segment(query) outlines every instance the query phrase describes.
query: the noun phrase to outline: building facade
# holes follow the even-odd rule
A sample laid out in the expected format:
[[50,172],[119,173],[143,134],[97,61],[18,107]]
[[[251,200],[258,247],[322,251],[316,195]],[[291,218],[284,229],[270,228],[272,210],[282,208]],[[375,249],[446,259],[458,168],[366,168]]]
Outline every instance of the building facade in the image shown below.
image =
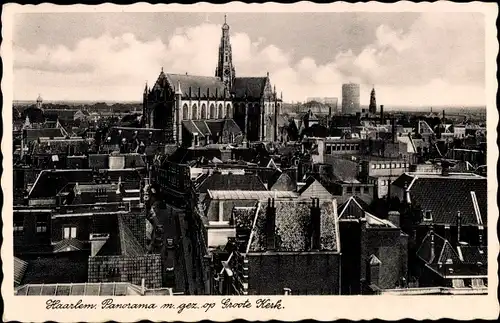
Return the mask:
[[[169,141],[182,145],[186,144],[182,137],[187,133],[191,135],[194,141],[199,137],[203,137],[208,133],[212,134],[217,127],[217,123],[223,123],[225,119],[233,119],[239,129],[234,130],[235,135],[243,134],[245,141],[276,141],[278,136],[278,117],[281,112],[282,97],[278,98],[275,88],[273,89],[268,73],[262,77],[236,77],[235,69],[232,59],[232,52],[228,23],[223,23],[221,41],[219,48],[218,62],[214,77],[165,73],[162,70],[154,86],[150,88],[146,85],[143,96],[143,125],[148,128],[165,129],[169,134]],[[195,121],[194,128],[190,122]]]

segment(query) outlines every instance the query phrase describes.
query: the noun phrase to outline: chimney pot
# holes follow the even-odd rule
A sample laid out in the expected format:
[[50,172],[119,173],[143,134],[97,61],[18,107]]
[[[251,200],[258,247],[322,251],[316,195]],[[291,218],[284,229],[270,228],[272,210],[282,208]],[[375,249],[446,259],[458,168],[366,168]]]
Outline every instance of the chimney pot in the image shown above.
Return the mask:
[[276,209],[274,206],[274,199],[270,199],[266,212],[266,249],[269,251],[275,250],[276,246],[275,245],[275,229],[276,213]]
[[313,198],[312,201],[312,206],[310,210],[311,222],[311,249],[315,250],[319,250],[320,249],[321,227],[321,210],[319,204],[319,199],[317,198]]

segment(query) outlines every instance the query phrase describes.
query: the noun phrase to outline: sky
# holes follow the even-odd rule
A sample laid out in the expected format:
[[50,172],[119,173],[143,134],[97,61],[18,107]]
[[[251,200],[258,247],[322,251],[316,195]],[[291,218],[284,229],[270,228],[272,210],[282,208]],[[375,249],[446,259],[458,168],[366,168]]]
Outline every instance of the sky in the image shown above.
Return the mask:
[[[375,87],[378,104],[416,106],[459,105],[485,105],[485,29],[484,16],[480,13],[388,13],[345,12],[341,13],[227,13],[227,19],[230,29],[233,58],[237,76],[265,76],[269,71],[271,82],[286,102],[304,101],[308,97],[341,97],[341,84],[350,82],[361,83],[361,104],[368,104],[370,90]],[[140,101],[146,81],[152,87],[162,68],[167,72],[214,76],[224,13],[29,13],[17,14],[14,21],[13,39],[14,61],[14,100],[35,100],[39,93],[47,101],[63,100],[118,101]]]

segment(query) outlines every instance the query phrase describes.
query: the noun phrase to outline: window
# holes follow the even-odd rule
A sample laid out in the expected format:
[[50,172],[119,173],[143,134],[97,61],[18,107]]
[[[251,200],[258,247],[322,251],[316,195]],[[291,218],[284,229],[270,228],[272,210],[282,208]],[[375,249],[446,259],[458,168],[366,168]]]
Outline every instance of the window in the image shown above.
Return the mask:
[[424,221],[432,221],[432,212],[429,210],[425,210],[424,213]]
[[401,168],[401,163],[397,163],[396,166],[396,168]]
[[347,193],[352,193],[353,189],[352,191],[352,187],[347,187],[346,190]]
[[38,215],[36,218],[36,232],[39,233],[43,233],[47,232],[47,227],[48,219],[46,215]]
[[24,228],[24,216],[20,215],[20,216],[16,214],[14,217],[13,222],[13,229],[14,233],[19,233],[23,232]]
[[381,168],[381,164],[376,164],[376,168],[379,169]]
[[194,134],[194,145],[197,146],[199,145],[199,141],[198,134]]
[[76,238],[77,227],[64,227],[63,230],[63,238],[66,239],[72,239]]
[[374,165],[373,163],[371,166],[372,169],[375,169],[376,167],[375,163]]
[[396,164],[394,162],[392,165],[392,168],[396,168]]
[[361,193],[361,187],[357,186],[359,187],[355,187],[355,192],[357,193]]
[[381,164],[381,168],[384,169],[386,168],[386,164]]

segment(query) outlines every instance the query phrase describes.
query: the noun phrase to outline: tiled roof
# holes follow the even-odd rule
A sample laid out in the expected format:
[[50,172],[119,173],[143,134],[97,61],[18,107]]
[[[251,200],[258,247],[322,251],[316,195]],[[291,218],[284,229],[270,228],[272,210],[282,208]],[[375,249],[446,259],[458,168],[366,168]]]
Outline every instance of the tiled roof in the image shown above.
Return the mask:
[[192,121],[195,125],[197,129],[199,129],[202,134],[206,135],[210,135],[212,134],[208,126],[206,121],[204,120],[192,120]]
[[252,206],[248,207],[234,207],[232,210],[232,218],[237,228],[242,228],[251,229],[253,224],[253,221],[255,217],[257,209],[257,206]]
[[[476,176],[463,177],[445,176],[436,175],[432,176],[416,175],[416,179],[413,183],[409,182],[409,188],[411,203],[418,206],[423,210],[431,211],[432,215],[432,222],[435,224],[443,224],[456,225],[457,221],[457,214],[460,210],[463,225],[487,225],[487,178]],[[479,224],[471,192],[475,192],[475,194],[481,215]],[[402,177],[408,175],[402,175],[394,184],[401,187]]]
[[81,241],[77,239],[65,239],[53,245],[53,249],[55,253],[60,252],[73,251],[77,251],[85,249],[85,244]]
[[482,247],[465,245],[466,246],[458,246],[459,249],[463,260],[461,261],[465,264],[476,264],[479,262],[483,264],[483,265],[487,265],[488,261],[487,256],[487,246]]
[[83,154],[87,153],[94,140],[93,139],[73,138],[68,139],[62,139],[48,140],[44,140],[39,143],[35,141],[35,144],[32,153],[35,154],[67,154],[69,151],[69,147],[73,147],[72,154]]
[[[311,218],[310,202],[300,201],[283,201],[275,200],[276,209],[275,244],[275,251],[293,251],[298,252],[307,250],[307,242],[309,239],[310,222]],[[336,210],[336,201],[320,201],[321,217],[321,228],[320,249],[324,251],[340,251],[338,236],[338,220]],[[259,210],[252,232],[249,248],[249,252],[261,252],[266,251],[266,206],[262,205]]]
[[252,207],[257,203],[258,199],[224,199],[221,206],[220,200],[211,199],[207,201],[207,206],[205,216],[208,221],[219,221],[221,213],[222,215],[222,221],[230,221],[233,210],[233,208],[238,207]]
[[205,133],[200,129],[197,126],[192,120],[183,120],[182,123],[183,127],[192,135],[194,134],[198,134],[200,137],[204,137],[209,134],[205,132]]
[[87,281],[88,263],[89,252],[78,251],[76,252],[71,252],[60,254],[56,254],[60,256],[41,257],[31,260],[27,260],[28,266],[22,284],[40,284],[63,283],[82,283]]
[[239,127],[235,122],[233,119],[224,119],[222,120],[206,120],[205,123],[209,129],[211,135],[216,135],[218,132],[221,136],[224,132],[237,134],[241,133],[241,129]]
[[310,176],[307,180],[305,185],[298,192],[302,198],[310,198],[331,199],[332,197],[331,193],[317,180],[314,177]]
[[255,191],[247,190],[249,191],[237,190],[225,190],[227,191],[219,190],[220,191],[212,190],[208,191],[210,199],[218,199],[223,200],[227,199],[244,200],[259,200],[271,198],[290,199],[294,199],[299,196],[296,192],[284,191],[266,191],[268,190],[260,191]]
[[14,282],[17,286],[18,285],[22,282],[23,278],[28,266],[28,263],[16,257],[14,257]]
[[294,191],[296,187],[296,184],[294,180],[288,174],[283,172],[283,173],[277,170],[273,176],[273,178],[269,180],[268,186],[270,191],[278,190],[279,191],[285,190],[286,191]]
[[225,175],[220,173],[214,173],[209,176],[202,182],[198,188],[198,191],[204,193],[210,190],[235,190],[258,191],[264,191],[267,189],[262,182],[259,177],[253,174],[242,174],[244,175],[229,174]]
[[124,223],[122,218],[118,215],[119,233],[120,237],[121,253],[122,255],[135,257],[140,256],[145,254],[145,250],[139,243],[128,226]]
[[351,182],[357,180],[357,163],[346,159],[336,158],[332,158],[327,161],[333,166],[333,175],[335,179],[344,182]]
[[120,127],[111,127],[105,137],[106,138],[105,143],[109,145],[119,145],[124,138],[129,142],[136,141],[143,142],[146,146],[154,142],[163,142],[165,138],[165,132],[164,130],[144,128]]
[[[182,93],[182,98],[188,98],[190,93],[190,87],[191,89],[191,98],[207,98],[207,93],[209,93],[211,98],[215,97],[216,91],[219,98],[224,97],[224,93],[225,87],[224,83],[219,78],[215,77],[202,76],[179,74],[166,74],[167,79],[173,90],[176,90],[179,82]],[[200,93],[200,96],[197,94]]]
[[266,77],[238,77],[234,79],[233,87],[232,91],[237,99],[241,99],[246,97],[250,99],[259,99],[263,97],[267,79]]
[[34,141],[38,139],[39,138],[48,138],[65,137],[64,133],[61,128],[27,128],[29,129],[25,129],[25,137],[28,142]]

